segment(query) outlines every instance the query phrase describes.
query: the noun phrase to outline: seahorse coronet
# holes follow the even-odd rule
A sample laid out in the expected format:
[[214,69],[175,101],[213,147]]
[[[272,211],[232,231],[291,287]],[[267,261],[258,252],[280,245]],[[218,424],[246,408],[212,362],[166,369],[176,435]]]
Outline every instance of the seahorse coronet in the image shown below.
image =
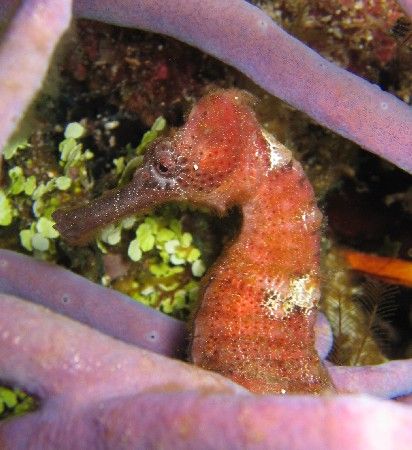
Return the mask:
[[286,147],[282,144],[271,134],[262,127],[262,134],[268,146],[269,152],[270,161],[269,170],[277,170],[285,166],[291,162],[293,157],[292,152]]

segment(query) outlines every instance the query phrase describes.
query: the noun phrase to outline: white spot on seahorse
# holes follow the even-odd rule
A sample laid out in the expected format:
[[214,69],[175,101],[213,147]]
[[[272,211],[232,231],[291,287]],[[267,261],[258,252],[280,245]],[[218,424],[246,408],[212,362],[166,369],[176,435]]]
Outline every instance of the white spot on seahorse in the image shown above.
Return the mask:
[[270,170],[275,170],[280,168],[284,166],[289,163],[292,159],[292,155],[291,151],[278,141],[269,133],[266,130],[262,129],[262,134],[268,145],[270,161]]
[[266,310],[268,317],[274,319],[280,319],[288,317],[298,308],[307,314],[317,303],[320,296],[320,292],[318,284],[315,279],[311,274],[306,274],[299,277],[293,278],[289,281],[284,279],[276,278],[270,281],[268,280],[265,297],[262,303],[262,307]]

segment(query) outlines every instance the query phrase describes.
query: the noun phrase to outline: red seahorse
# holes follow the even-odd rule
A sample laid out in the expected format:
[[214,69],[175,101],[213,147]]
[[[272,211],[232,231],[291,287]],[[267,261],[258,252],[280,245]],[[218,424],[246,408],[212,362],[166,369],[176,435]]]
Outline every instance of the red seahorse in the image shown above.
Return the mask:
[[202,98],[192,110],[185,125],[167,137],[154,142],[146,154],[143,166],[137,169],[130,184],[76,209],[57,211],[54,215],[57,228],[65,239],[74,244],[86,243],[96,229],[123,216],[145,211],[162,202],[184,200],[199,206],[208,206],[220,214],[235,206],[241,209],[243,219],[240,232],[202,279],[201,302],[194,323],[191,357],[194,363],[204,368],[221,373],[257,393],[324,392],[333,391],[333,385],[314,348],[314,324],[319,296],[319,244],[322,215],[316,205],[313,190],[300,165],[286,148],[261,128],[252,109],[253,98],[248,94],[237,90],[218,90]]

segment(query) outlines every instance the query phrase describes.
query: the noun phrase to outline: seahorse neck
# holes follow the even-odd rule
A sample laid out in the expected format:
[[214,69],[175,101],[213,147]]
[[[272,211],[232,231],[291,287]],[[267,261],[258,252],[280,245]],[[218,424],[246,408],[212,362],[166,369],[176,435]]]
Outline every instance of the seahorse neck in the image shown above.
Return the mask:
[[299,163],[296,162],[282,170],[269,172],[258,181],[256,191],[242,207],[243,221],[239,235],[228,252],[240,260],[247,260],[251,265],[251,270],[255,271],[259,268],[263,268],[265,272],[274,275],[280,271],[292,275],[316,272],[319,261],[319,229],[321,224],[322,216],[316,204],[312,187],[307,180]]

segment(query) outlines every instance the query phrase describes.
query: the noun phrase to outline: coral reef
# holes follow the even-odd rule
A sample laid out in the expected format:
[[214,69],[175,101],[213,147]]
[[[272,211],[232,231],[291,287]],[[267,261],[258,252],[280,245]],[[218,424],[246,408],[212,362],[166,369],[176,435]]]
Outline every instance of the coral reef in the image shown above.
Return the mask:
[[[160,37],[153,39],[147,34],[112,28],[80,22],[80,29],[87,44],[81,46],[73,39],[74,45],[70,50],[70,63],[65,65],[66,73],[78,82],[77,87],[66,79],[61,86],[66,103],[57,103],[49,97],[36,106],[38,112],[40,107],[45,116],[50,117],[50,125],[36,125],[36,134],[29,139],[31,146],[18,152],[7,163],[8,170],[17,166],[23,168],[23,174],[15,169],[10,175],[6,172],[2,187],[11,180],[16,191],[23,189],[17,196],[8,192],[0,198],[0,202],[7,207],[2,219],[13,222],[2,229],[8,233],[1,232],[2,246],[21,250],[18,233],[22,222],[14,215],[20,211],[25,211],[22,218],[27,221],[23,228],[29,229],[33,220],[28,202],[23,210],[10,208],[10,199],[20,204],[22,198],[31,198],[32,172],[25,167],[24,155],[29,155],[39,169],[46,168],[36,181],[46,183],[57,176],[55,165],[57,144],[62,141],[62,133],[67,123],[79,120],[87,130],[83,148],[91,148],[97,157],[87,163],[90,179],[95,182],[93,189],[79,194],[92,197],[116,185],[123,161],[127,161],[136,147],[142,134],[160,114],[165,115],[170,124],[180,126],[183,120],[183,113],[202,92],[201,84],[206,81],[222,86],[240,85],[256,93],[255,87],[234,73],[231,69],[213,62],[211,58],[171,40]],[[356,150],[356,146],[331,134],[305,119],[303,115],[286,107],[273,106],[274,102],[264,92],[256,92],[264,100],[259,107],[260,114],[266,108],[266,115],[262,115],[265,127],[294,150],[294,155],[301,161],[313,184],[318,198],[327,202],[327,212],[330,218],[327,228],[328,238],[323,244],[324,248],[342,244],[366,252],[371,252],[391,258],[410,259],[410,220],[408,216],[410,195],[407,175],[395,170],[389,165],[378,162],[368,155],[360,156]],[[410,42],[404,30],[410,26],[404,16],[394,23],[401,10],[392,7],[392,0],[360,2],[351,1],[337,2],[333,0],[310,2],[310,7],[299,8],[309,2],[301,1],[297,2],[258,2],[265,7],[272,3],[274,18],[293,35],[307,44],[325,57],[381,86],[385,90],[394,94],[408,103],[411,95],[410,59]],[[336,290],[325,290],[324,301],[336,298],[337,293],[344,294],[337,310],[339,318],[333,325],[336,339],[336,327],[349,311],[352,316],[348,327],[340,329],[350,338],[337,359],[340,364],[352,361],[358,352],[357,364],[363,365],[411,355],[407,345],[410,340],[405,333],[411,332],[408,320],[410,291],[403,289],[397,294],[396,303],[398,310],[391,322],[386,322],[378,317],[371,330],[361,314],[370,313],[362,307],[353,308],[353,294],[361,300],[365,280],[359,274],[355,274],[340,263],[338,267],[332,271],[324,282],[327,287],[336,274]],[[328,404],[333,405],[329,410],[323,400],[316,402],[311,400],[305,405],[298,399],[301,422],[297,423],[291,399],[288,395],[282,404],[282,417],[288,417],[288,411],[292,414],[280,432],[270,438],[271,447],[284,437],[290,446],[298,446],[301,440],[294,424],[308,428],[307,436],[316,429],[323,430],[322,435],[313,436],[313,447],[319,448],[325,435],[331,436],[330,429],[334,425],[316,417],[316,411],[342,423],[353,426],[347,433],[351,447],[384,445],[388,442],[377,434],[368,433],[372,422],[379,420],[385,415],[395,414],[400,421],[397,425],[385,418],[385,422],[389,428],[384,430],[385,437],[394,434],[393,440],[402,447],[404,440],[406,449],[411,438],[405,434],[405,426],[409,412],[404,408],[403,415],[395,411],[389,402],[370,402],[367,406],[359,396],[343,399],[343,408],[338,407],[339,399],[327,399]],[[143,258],[135,263],[128,257],[127,252],[130,241],[136,238],[135,229],[129,230],[122,226],[108,231],[99,242],[101,249],[89,247],[78,251],[61,244],[59,238],[49,238],[49,249],[53,250],[57,242],[57,252],[53,255],[40,244],[42,251],[35,248],[25,251],[52,259],[59,258],[59,262],[95,280],[120,289],[142,300],[141,291],[147,292],[145,285],[147,274],[138,286],[133,285],[137,270],[123,280],[130,267],[144,266],[145,258],[155,256],[158,249],[146,253],[140,246],[145,240],[138,242]],[[394,361],[374,367],[345,368],[327,367],[339,391],[368,392],[373,395],[392,397],[407,394],[410,390],[410,379],[408,361]],[[15,61],[13,77],[17,84],[23,75],[28,89],[20,92],[30,92],[25,100],[13,102],[20,91],[9,90],[4,97],[4,110],[19,118],[33,92],[38,88],[40,79],[50,61],[49,43],[53,47],[55,40],[52,36],[44,47],[39,47],[34,54],[33,71],[19,71],[24,65],[19,58],[27,49],[23,38],[15,51]],[[46,281],[51,266],[25,259],[21,260],[18,254],[10,267],[15,267],[13,275],[6,271],[2,281],[7,284],[7,289],[14,289],[19,296],[30,297],[32,301],[45,302],[51,307],[56,300],[59,304],[59,297],[53,299],[48,284],[39,280],[37,288],[32,290],[24,282],[25,274],[44,274]],[[137,444],[142,443],[141,435],[137,436],[130,430],[129,438],[125,438],[125,427],[137,412],[140,422],[142,414],[138,412],[139,405],[147,411],[149,403],[156,411],[156,404],[164,411],[165,406],[164,391],[154,396],[117,400],[116,417],[124,417],[120,421],[121,437],[127,441],[125,445],[133,445],[126,439],[134,439]],[[42,424],[56,436],[63,436],[63,430],[70,421],[59,416],[59,400],[56,409],[50,406],[54,403],[41,401],[41,414],[36,416],[36,422],[41,415],[37,430],[43,429]],[[187,232],[193,233],[195,246],[199,245],[199,238],[196,234],[201,228],[203,233],[200,241],[208,241],[213,234],[208,232],[205,240],[204,225],[192,227],[194,215],[188,210],[175,216]],[[36,14],[15,16],[27,22],[22,26],[33,31],[30,20],[35,17],[34,25],[39,24],[51,9],[46,2],[27,2],[28,8],[24,11],[29,13],[31,7],[40,6]],[[151,423],[154,442],[159,442],[159,435],[167,440],[173,436],[173,425],[177,421],[171,420],[170,427],[158,429],[160,409]],[[238,407],[242,410],[248,405],[256,404],[254,417],[261,418],[265,402],[249,398],[245,401],[229,400],[241,406],[233,406],[230,417],[237,417]],[[0,21],[5,31],[5,23],[18,9],[20,1],[4,1],[0,7]],[[73,426],[82,433],[93,432],[95,422],[90,422],[77,407],[74,413],[85,426]],[[113,446],[117,449],[122,440],[115,432],[115,418],[108,413],[103,428],[113,432],[114,439]],[[21,328],[20,316],[15,310],[11,317],[3,317],[16,324],[12,333],[15,340],[19,340]],[[162,297],[153,300],[145,297],[149,302],[165,311],[170,311],[170,302],[165,302],[165,308],[161,307],[162,299],[175,298],[163,290]],[[9,37],[18,29],[15,21],[2,41],[0,52],[7,56],[7,46],[11,41]],[[10,431],[16,426],[16,432],[11,432],[9,436],[13,448],[17,445],[16,438],[22,428],[22,422],[9,421]],[[175,305],[183,305],[183,309],[177,311],[176,317],[186,317],[192,300],[178,298]],[[188,396],[184,394],[176,400],[176,408],[170,403],[173,413],[170,417],[178,417]],[[271,416],[273,420],[267,426],[260,420],[250,425],[255,427],[264,426],[264,433],[270,433],[280,418]],[[124,322],[132,327],[134,306],[123,309],[128,314],[114,323]],[[91,289],[89,293],[91,299],[103,296],[111,305],[109,298],[114,291],[95,291]],[[14,409],[14,398],[7,389],[6,394],[6,416]],[[220,421],[214,425],[215,434],[204,425],[206,442],[218,435]],[[376,337],[375,324],[380,334],[383,329],[389,338],[383,348]],[[213,422],[213,409],[210,405],[202,409],[199,419],[208,417]],[[43,222],[33,230],[41,234],[50,232],[50,223]],[[100,328],[100,319],[95,317],[89,324],[110,335],[108,328]],[[229,402],[228,397],[223,400],[216,399],[218,405],[216,418],[220,417],[223,405]],[[69,275],[62,271],[57,271],[55,282],[69,280]],[[344,414],[352,408],[357,411],[356,422],[351,424],[350,417]],[[326,446],[331,447],[345,437],[333,435]],[[276,403],[281,399],[271,398],[266,406],[272,411],[276,410]],[[157,215],[155,220],[170,230],[170,223]],[[65,314],[75,313],[77,302],[72,302],[73,310],[62,308]],[[200,405],[196,392],[190,395],[194,405]],[[178,350],[170,347],[170,355],[181,355],[181,345]],[[81,89],[88,84],[93,93],[85,95]],[[348,180],[355,185],[355,191],[347,193]],[[57,196],[65,192],[55,189],[47,195]],[[75,276],[72,281],[84,289],[87,288]],[[15,256],[2,254],[2,260],[12,261]],[[102,442],[98,436],[94,435],[90,439],[91,443]],[[364,198],[363,207],[355,202],[360,195]],[[119,161],[117,166],[111,153],[120,149],[116,156]],[[156,330],[157,326],[150,326],[154,316],[149,320],[148,330]],[[17,377],[11,376],[9,386],[16,384]],[[88,314],[94,309],[94,303],[90,299]],[[71,283],[64,286],[61,290],[70,292]],[[191,271],[190,264],[185,264],[185,274]],[[72,298],[79,298],[78,290],[74,289]],[[236,430],[239,421],[230,425],[231,430]],[[219,225],[221,231],[228,225],[226,221]],[[360,328],[353,327],[352,317],[359,324]],[[200,248],[203,258],[208,255],[204,248]],[[142,233],[152,241],[152,233]],[[379,412],[379,417],[371,413],[371,408]],[[9,124],[7,120],[0,124],[0,128]],[[362,172],[370,173],[368,178],[362,177]],[[207,226],[213,225],[214,232],[216,223],[209,221]],[[136,52],[136,41],[142,44]],[[3,86],[6,90],[11,86],[6,82]],[[120,236],[120,243],[111,245]],[[128,1],[119,6],[129,7]],[[195,411],[190,410],[190,415],[195,417]],[[33,423],[28,420],[28,431]],[[325,269],[332,268],[327,261]],[[44,440],[38,445],[44,449]],[[330,334],[325,342],[331,343]],[[71,434],[75,446],[75,433]],[[189,443],[197,437],[190,436]],[[32,234],[26,242],[32,242]],[[46,435],[40,432],[40,440]],[[234,434],[231,442],[237,442]],[[338,195],[329,195],[331,190]],[[361,341],[366,336],[365,346]],[[181,433],[177,438],[182,443]],[[15,149],[16,145],[4,149]],[[375,14],[380,7],[381,14]],[[45,106],[52,105],[52,111]],[[135,223],[136,227],[145,221]],[[408,402],[408,396],[401,401]],[[199,443],[203,437],[198,434]],[[29,446],[26,441],[22,448]],[[159,93],[159,103],[155,94]],[[376,202],[376,192],[380,201]],[[106,314],[110,318],[110,308]],[[76,320],[81,320],[77,312]],[[82,318],[87,322],[87,314]],[[357,342],[353,347],[349,342]],[[50,443],[53,449],[57,444]],[[227,240],[226,229],[223,234]],[[292,125],[284,126],[287,121]],[[340,358],[344,352],[346,358]],[[55,111],[59,111],[55,119]],[[29,358],[22,363],[27,364]],[[72,370],[69,364],[67,370]],[[165,423],[169,423],[166,416]],[[374,37],[371,41],[369,35]],[[107,439],[107,434],[102,439]]]
[[[301,0],[291,2],[287,0],[275,2],[262,0],[255,3],[265,11],[283,28],[327,59],[352,72],[375,83],[379,83],[381,77],[380,72],[395,60],[403,56],[403,52],[398,54],[398,38],[404,39],[392,31],[399,23],[403,23],[406,19],[401,9],[394,0],[370,0],[366,1],[348,0],[319,0],[315,1]],[[408,103],[408,98],[403,98],[391,84],[388,90]],[[405,58],[407,53],[405,48]]]

